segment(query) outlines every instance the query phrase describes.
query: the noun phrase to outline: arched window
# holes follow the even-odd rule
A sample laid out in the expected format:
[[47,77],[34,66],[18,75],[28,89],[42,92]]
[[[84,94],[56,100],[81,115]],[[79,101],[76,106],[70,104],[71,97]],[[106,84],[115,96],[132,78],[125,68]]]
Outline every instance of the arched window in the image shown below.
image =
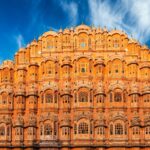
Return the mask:
[[138,102],[138,94],[133,94],[132,97],[132,101],[130,102],[134,102],[132,103],[137,102]]
[[46,71],[47,75],[51,75],[55,73],[55,66],[54,62],[50,61],[47,61],[46,64]]
[[145,133],[146,135],[150,135],[150,127],[149,126],[145,128]]
[[40,135],[43,135],[43,125],[41,125],[40,128]]
[[15,130],[15,135],[20,135],[20,128],[18,126]]
[[87,72],[87,64],[85,63],[80,63],[80,72],[83,73]]
[[144,96],[143,94],[144,100],[144,102],[150,102],[150,94],[145,94]]
[[103,66],[99,65],[98,64],[96,72],[97,74],[101,74],[102,72],[102,67]]
[[88,93],[86,92],[80,92],[79,95],[79,102],[88,102]]
[[140,132],[139,127],[133,127],[132,129],[132,133],[133,135],[137,135],[141,133]]
[[5,134],[5,128],[6,127],[2,126],[0,128],[0,136],[4,136]]
[[7,102],[7,94],[6,93],[2,93],[2,104],[6,104]]
[[33,127],[29,127],[28,130],[28,135],[33,135]]
[[63,98],[63,103],[69,103],[70,101],[70,96],[68,95],[64,95]]
[[113,135],[113,125],[111,123],[110,128],[110,135]]
[[98,127],[97,132],[97,134],[102,135],[104,135],[104,127]]
[[114,39],[113,43],[114,47],[114,48],[118,48],[119,46],[119,40],[118,39]]
[[53,103],[53,95],[51,94],[46,94],[46,103]]
[[48,49],[52,49],[53,47],[53,41],[52,40],[48,40],[47,43],[47,47]]
[[118,135],[122,135],[123,133],[123,126],[119,123],[118,122],[115,126],[115,134]]
[[78,129],[78,133],[81,134],[88,134],[88,124],[84,122],[83,122],[79,124]]
[[44,127],[44,134],[47,135],[52,135],[52,128],[49,124],[45,124]]
[[89,60],[86,58],[80,58],[78,61],[78,73],[80,73],[80,75],[86,75],[86,72],[87,74],[90,70],[89,65]]
[[115,92],[114,97],[114,101],[117,102],[121,102],[122,100],[122,96],[120,92]]
[[62,130],[62,135],[69,135],[70,133],[69,132],[69,128],[67,127],[63,127]]
[[97,103],[104,103],[104,96],[100,94],[96,96],[97,98]]
[[83,39],[80,39],[80,48],[85,48],[86,46],[86,44],[85,39],[81,38]]
[[70,67],[67,65],[63,67],[63,74],[68,75],[69,75],[70,71]]

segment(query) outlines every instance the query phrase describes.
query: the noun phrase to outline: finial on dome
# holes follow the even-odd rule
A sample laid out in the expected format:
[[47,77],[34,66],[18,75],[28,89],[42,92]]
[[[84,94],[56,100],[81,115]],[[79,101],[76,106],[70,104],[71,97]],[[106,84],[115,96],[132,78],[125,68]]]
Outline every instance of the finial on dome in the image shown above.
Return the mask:
[[50,27],[50,31],[53,31],[52,27]]
[[91,28],[95,27],[93,23],[92,23],[91,27],[93,27]]
[[104,31],[107,31],[107,27],[105,25],[104,27]]
[[36,40],[35,35],[33,41],[36,42]]

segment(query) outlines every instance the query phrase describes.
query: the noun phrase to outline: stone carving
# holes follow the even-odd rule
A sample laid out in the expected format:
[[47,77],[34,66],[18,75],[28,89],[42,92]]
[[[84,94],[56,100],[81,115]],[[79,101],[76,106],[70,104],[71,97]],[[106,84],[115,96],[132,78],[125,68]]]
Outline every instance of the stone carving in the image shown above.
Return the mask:
[[83,112],[77,112],[75,115],[74,120],[77,121],[83,118],[85,118],[89,120],[92,120],[93,119],[91,113],[90,112],[86,112],[82,111]]
[[97,83],[96,92],[95,90],[96,95],[102,93],[100,94],[104,94],[104,86],[102,81],[100,81]]
[[39,116],[39,122],[43,122],[47,120],[49,120],[53,121],[53,122],[58,120],[58,117],[56,115],[52,114],[49,112],[48,113],[42,114]]
[[137,82],[133,82],[132,81],[131,86],[130,90],[131,88],[130,92],[133,93],[139,93],[139,87]]
[[119,88],[123,90],[126,88],[125,83],[124,85],[123,81],[117,80],[118,81],[114,80],[116,81],[111,81],[109,85],[109,90],[113,90],[112,91],[117,88]]
[[18,114],[15,121],[14,122],[13,126],[22,126],[23,128],[24,124],[24,119],[22,115],[23,114]]
[[131,126],[141,126],[141,121],[139,116],[137,115],[133,117],[131,121]]
[[11,116],[5,115],[7,116],[0,116],[0,123],[11,124],[12,123],[12,119]]
[[43,91],[47,91],[45,90],[52,89],[54,91],[58,90],[58,86],[56,82],[52,81],[53,82],[43,82],[43,84],[39,87],[41,87],[40,92]]
[[63,88],[61,92],[61,96],[65,94],[71,95],[71,86],[69,82],[64,82]]
[[127,120],[127,118],[124,112],[118,111],[119,112],[115,112],[110,115],[110,121],[114,121],[113,122],[117,120],[123,120],[125,123]]

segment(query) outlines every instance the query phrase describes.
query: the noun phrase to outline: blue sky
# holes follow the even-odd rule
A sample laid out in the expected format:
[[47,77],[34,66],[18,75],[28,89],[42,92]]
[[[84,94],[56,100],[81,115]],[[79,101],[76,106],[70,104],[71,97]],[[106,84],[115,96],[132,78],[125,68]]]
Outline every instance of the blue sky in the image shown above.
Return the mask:
[[6,59],[13,59],[14,54],[20,47],[24,47],[29,43],[35,38],[37,38],[46,31],[52,29],[57,31],[61,28],[67,28],[72,26],[76,26],[82,23],[82,22],[88,25],[92,25],[104,27],[105,26],[110,30],[116,28],[124,31],[130,36],[136,39],[143,44],[150,46],[150,0],[89,0],[1,0],[0,3],[0,63]]

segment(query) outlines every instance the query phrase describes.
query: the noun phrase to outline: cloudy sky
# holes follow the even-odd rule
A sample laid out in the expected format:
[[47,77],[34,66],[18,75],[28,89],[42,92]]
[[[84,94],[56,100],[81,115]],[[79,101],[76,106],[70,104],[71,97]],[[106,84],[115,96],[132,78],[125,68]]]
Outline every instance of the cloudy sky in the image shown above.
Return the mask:
[[76,26],[82,23],[89,25],[101,26],[102,27],[106,26],[110,30],[116,28],[125,31],[129,35],[141,42],[142,44],[146,44],[150,47],[150,0],[1,0],[0,3],[0,63],[6,59],[13,59],[14,54],[20,47],[24,47],[29,43],[35,38],[37,39],[44,32],[52,29],[57,31],[61,28],[67,28],[72,26]]

